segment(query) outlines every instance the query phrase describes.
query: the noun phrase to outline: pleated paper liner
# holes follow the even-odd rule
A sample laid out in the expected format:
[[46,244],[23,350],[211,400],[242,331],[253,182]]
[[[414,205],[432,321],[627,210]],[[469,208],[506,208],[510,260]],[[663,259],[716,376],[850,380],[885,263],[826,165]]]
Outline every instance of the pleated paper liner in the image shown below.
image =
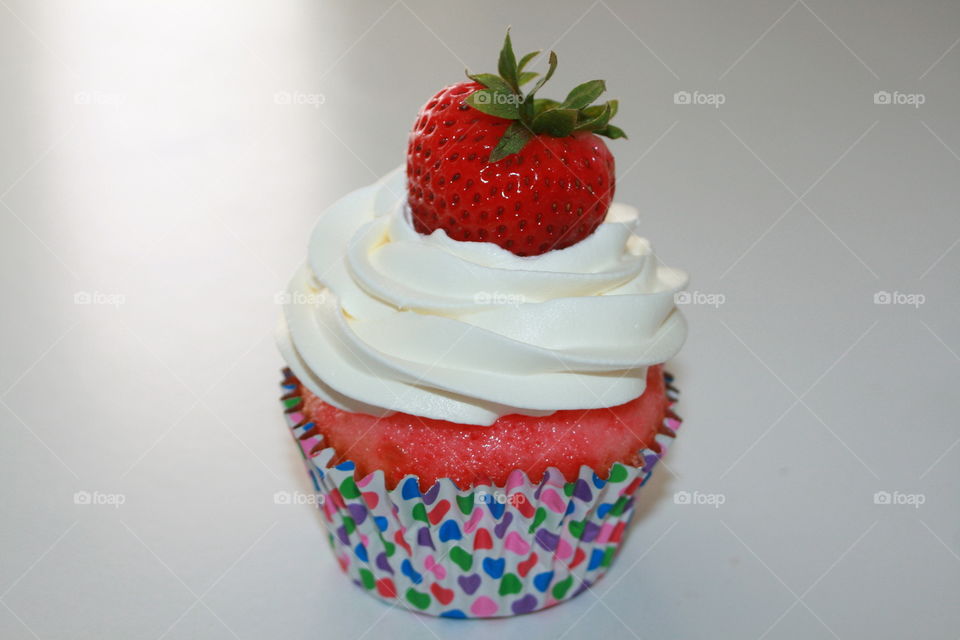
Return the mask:
[[[521,469],[511,472],[505,486],[459,490],[452,480],[440,479],[424,494],[415,476],[407,476],[392,490],[387,490],[381,470],[358,479],[352,460],[328,467],[335,454],[302,413],[297,378],[286,368],[283,381],[285,414],[317,491],[331,546],[343,571],[363,590],[388,602],[425,614],[455,618],[488,618],[523,614],[549,607],[578,595],[605,574],[616,554],[634,509],[635,491],[644,484],[681,424],[670,408],[657,436],[655,447],[641,450],[642,467],[614,464],[606,480],[584,465],[575,482],[567,482],[559,470],[550,467],[539,482],[532,482]],[[677,391],[672,385],[673,377],[664,373],[671,408],[676,401]]]

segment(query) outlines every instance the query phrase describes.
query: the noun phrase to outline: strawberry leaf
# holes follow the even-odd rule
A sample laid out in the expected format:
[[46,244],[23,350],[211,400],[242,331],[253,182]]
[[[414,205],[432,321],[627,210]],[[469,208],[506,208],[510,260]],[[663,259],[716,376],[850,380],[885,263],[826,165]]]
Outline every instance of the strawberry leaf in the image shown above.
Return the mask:
[[523,72],[526,67],[526,65],[542,52],[538,51],[531,52],[523,56],[520,60],[518,64],[518,72]]
[[557,57],[555,53],[551,51],[548,60],[548,71],[543,77],[539,79],[537,83],[527,96],[528,99],[532,100],[537,91],[553,76],[557,66]]
[[[547,99],[536,98],[536,94],[553,76],[557,67],[557,55],[551,51],[548,58],[548,67],[544,75],[524,69],[541,53],[536,51],[524,55],[517,61],[508,29],[499,55],[497,74],[486,73],[474,74],[467,72],[467,77],[484,86],[466,99],[468,105],[486,114],[515,121],[507,129],[490,154],[490,162],[494,162],[519,151],[536,135],[549,135],[553,137],[566,137],[576,132],[587,131],[613,139],[627,137],[621,129],[608,123],[618,112],[618,100],[610,100],[601,104],[592,104],[607,90],[603,80],[592,80],[578,85],[570,91],[563,102]],[[524,95],[519,88],[537,78],[532,89]]]
[[512,93],[512,89],[508,83],[498,76],[494,74],[487,74],[483,73],[477,74],[473,74],[467,73],[467,76],[471,79],[483,85],[487,88],[503,93]]
[[610,138],[608,139],[628,138],[624,131],[617,127],[613,125],[608,125],[605,129],[599,130],[595,132],[597,135],[601,135]]
[[533,133],[526,125],[521,122],[513,122],[508,128],[495,147],[492,151],[489,160],[491,163],[499,161],[505,157],[518,152],[532,139]]
[[609,103],[605,103],[598,105],[594,105],[581,109],[580,110],[581,119],[582,121],[596,118],[599,114],[603,113],[605,109],[609,108]]
[[590,112],[585,109],[580,111],[580,119],[575,128],[576,131],[597,131],[606,128],[609,121],[612,116],[609,102],[599,106],[599,110]]
[[609,105],[611,112],[611,119],[616,115],[618,111],[619,101],[615,99],[607,102],[606,104]]
[[560,106],[560,103],[554,100],[537,98],[533,101],[534,103],[535,112],[537,113]]
[[507,93],[497,91],[490,89],[484,89],[473,92],[466,100],[467,104],[484,113],[497,117],[515,120],[519,118],[519,96],[511,92]]
[[541,112],[533,119],[533,130],[537,133],[544,133],[556,137],[565,137],[570,135],[573,131],[577,123],[578,113],[576,109],[556,108]]
[[517,92],[519,92],[518,73],[517,64],[508,28],[505,38],[504,43],[499,56],[498,69],[499,75]]
[[539,73],[535,72],[520,72],[518,76],[518,85],[522,86],[539,75]]
[[596,100],[606,89],[605,84],[603,80],[593,80],[579,85],[571,90],[563,104],[565,108],[576,109],[581,109],[586,107]]

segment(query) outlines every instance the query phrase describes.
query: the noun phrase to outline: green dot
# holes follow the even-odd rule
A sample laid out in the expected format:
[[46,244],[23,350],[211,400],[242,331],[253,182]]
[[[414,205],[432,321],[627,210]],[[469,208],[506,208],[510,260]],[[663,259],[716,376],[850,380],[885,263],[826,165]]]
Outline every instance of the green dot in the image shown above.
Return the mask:
[[573,576],[571,575],[554,585],[552,592],[553,596],[558,600],[563,599],[573,582]]
[[407,600],[417,608],[423,610],[427,609],[430,605],[431,599],[429,595],[424,593],[419,592],[412,588],[407,590],[405,595]]
[[348,535],[353,533],[356,528],[356,524],[353,518],[349,516],[343,516],[342,520],[345,530]]
[[473,510],[475,503],[474,492],[464,496],[457,496],[456,499],[459,508],[464,515],[469,515]]
[[371,590],[375,587],[375,580],[373,574],[368,569],[361,568],[359,572],[362,584],[366,589]]
[[542,507],[538,507],[535,513],[533,521],[529,528],[528,533],[534,533],[538,527],[542,524],[546,517],[546,510]]
[[499,590],[499,595],[503,596],[518,593],[522,590],[522,583],[516,575],[512,573],[506,573],[501,580]]
[[611,468],[608,480],[608,482],[617,483],[624,481],[628,476],[626,468],[620,463],[615,463]]
[[617,546],[609,546],[605,551],[601,563],[601,565],[605,567],[609,567],[613,559],[616,552]]
[[340,491],[342,496],[347,499],[352,499],[359,498],[361,494],[353,478],[348,476],[340,485]]
[[427,514],[425,507],[423,503],[417,503],[412,510],[412,515],[414,519],[420,521],[424,522],[428,522]]
[[473,555],[458,546],[454,546],[450,551],[450,558],[455,563],[465,572],[470,571],[473,563]]
[[572,535],[578,539],[582,538],[583,533],[585,528],[585,521],[580,521],[574,520],[569,523],[569,529]]

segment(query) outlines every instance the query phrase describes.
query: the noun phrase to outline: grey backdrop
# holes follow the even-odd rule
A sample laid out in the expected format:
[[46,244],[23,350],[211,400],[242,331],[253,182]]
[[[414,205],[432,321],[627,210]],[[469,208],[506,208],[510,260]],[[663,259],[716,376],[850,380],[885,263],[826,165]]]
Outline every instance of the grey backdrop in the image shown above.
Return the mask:
[[[0,336],[0,638],[277,638],[480,637],[797,638],[956,638],[960,633],[960,479],[958,278],[960,227],[960,4],[946,1],[592,2],[160,2],[0,0]],[[666,262],[691,272],[689,343],[672,365],[682,392],[683,434],[642,495],[640,516],[611,575],[569,605],[516,620],[467,624],[416,617],[363,596],[338,573],[311,506],[297,503],[309,485],[276,403],[279,360],[269,336],[278,310],[273,297],[303,257],[306,236],[325,205],[403,162],[407,131],[420,105],[441,86],[461,80],[463,69],[491,70],[505,25],[512,24],[518,48],[555,48],[561,57],[555,92],[592,77],[605,77],[630,140],[611,143],[620,170],[617,198],[641,209],[643,230]]]

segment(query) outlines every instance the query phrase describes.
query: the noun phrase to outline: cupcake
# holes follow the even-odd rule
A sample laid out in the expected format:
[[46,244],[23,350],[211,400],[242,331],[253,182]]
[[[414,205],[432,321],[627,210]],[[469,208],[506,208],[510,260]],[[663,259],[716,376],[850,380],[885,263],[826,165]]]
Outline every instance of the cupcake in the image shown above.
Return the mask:
[[637,210],[614,201],[615,161],[602,138],[618,139],[625,134],[611,123],[618,102],[596,102],[606,88],[601,80],[582,83],[559,102],[535,96],[557,67],[554,52],[542,77],[525,69],[535,54],[516,59],[508,32],[495,74],[468,74],[468,81],[443,88],[421,109],[409,138],[406,166],[336,202],[321,216],[309,242],[307,259],[289,284],[276,339],[287,366],[282,384],[287,420],[317,489],[331,547],[342,569],[360,588],[395,605],[442,617],[481,618],[529,613],[572,598],[598,580],[611,565],[632,514],[637,493],[680,425],[671,407],[677,395],[663,366],[683,345],[687,328],[673,301],[688,279],[683,272],[661,265],[647,240],[638,235]]

